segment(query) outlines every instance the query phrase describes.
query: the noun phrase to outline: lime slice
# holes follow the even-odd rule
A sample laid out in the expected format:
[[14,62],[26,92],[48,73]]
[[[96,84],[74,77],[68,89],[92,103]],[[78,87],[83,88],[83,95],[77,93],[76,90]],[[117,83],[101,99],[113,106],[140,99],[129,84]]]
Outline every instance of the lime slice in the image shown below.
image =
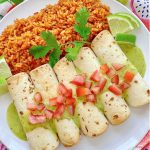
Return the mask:
[[115,38],[117,42],[118,41],[127,42],[131,43],[135,45],[136,40],[136,36],[132,34],[122,33],[118,33]]
[[128,18],[131,22],[133,24],[134,28],[136,28],[140,27],[140,23],[137,18],[136,18],[132,15],[127,13],[121,12],[115,14],[117,15],[124,16]]
[[118,33],[124,33],[129,32],[135,29],[134,28],[134,27],[130,20],[126,17],[118,15],[114,15],[116,14],[113,15],[109,15],[107,18],[109,25],[111,31],[114,36]]
[[6,78],[10,77],[12,75],[10,69],[7,64],[4,58],[4,57],[1,56],[0,59],[0,95],[1,95],[7,92],[8,91],[7,87]]
[[146,64],[143,53],[142,54],[142,50],[131,43],[127,42],[121,42],[119,41],[117,42],[122,50],[129,60],[136,68],[141,75],[143,77],[144,77],[146,70]]
[[125,5],[128,3],[128,0],[116,0]]

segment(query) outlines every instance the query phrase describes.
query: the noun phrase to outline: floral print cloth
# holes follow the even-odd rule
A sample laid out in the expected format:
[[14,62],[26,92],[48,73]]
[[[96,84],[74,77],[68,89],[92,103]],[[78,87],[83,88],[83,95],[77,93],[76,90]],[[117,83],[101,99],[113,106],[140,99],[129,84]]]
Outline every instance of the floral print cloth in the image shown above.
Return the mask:
[[[150,20],[149,6],[150,0],[130,0],[130,6],[128,6],[143,22],[150,31],[150,25],[149,18]],[[4,15],[5,15],[12,9],[17,5],[23,1],[25,0],[0,0],[0,19],[2,19]],[[136,150],[150,150],[150,129],[148,132],[142,140],[136,147],[136,148],[133,149]],[[3,145],[0,141],[0,150],[7,150],[7,149],[4,144]],[[120,0],[123,2],[124,0]],[[124,1],[128,1],[126,0]]]

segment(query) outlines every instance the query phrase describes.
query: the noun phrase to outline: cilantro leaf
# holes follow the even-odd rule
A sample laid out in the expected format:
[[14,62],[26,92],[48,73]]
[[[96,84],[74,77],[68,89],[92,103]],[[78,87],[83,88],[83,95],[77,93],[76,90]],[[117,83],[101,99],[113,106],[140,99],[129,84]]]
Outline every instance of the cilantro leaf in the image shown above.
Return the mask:
[[87,9],[86,8],[82,8],[75,14],[75,18],[76,24],[74,25],[74,29],[77,33],[81,34],[79,35],[84,39],[82,40],[87,40],[89,36],[91,29],[91,28],[87,26],[88,16],[89,18],[89,13]]
[[51,53],[49,59],[50,57],[49,64],[52,66],[50,67],[54,67],[54,66],[59,60],[62,53],[61,49],[60,51],[60,46],[58,47]]
[[51,47],[49,46],[32,46],[29,51],[29,53],[33,56],[34,56],[35,59],[38,59],[43,57],[46,56],[46,55],[49,51]]
[[87,40],[89,36],[91,29],[92,28],[84,26],[74,25],[74,27],[75,31],[79,33],[84,40]]
[[77,13],[76,11],[75,17],[76,23],[79,23],[83,25],[86,25],[88,20],[89,14],[89,13],[86,7],[81,8]]
[[45,41],[48,47],[49,46],[52,48],[50,49],[57,48],[59,47],[59,45],[55,37],[51,32],[47,31],[43,31],[42,33],[41,31],[41,36]]
[[66,49],[67,54],[66,55],[67,60],[72,61],[74,61],[76,58],[78,54],[80,49],[84,44],[85,43],[79,42],[74,42],[73,45],[74,43],[74,47],[70,47]]

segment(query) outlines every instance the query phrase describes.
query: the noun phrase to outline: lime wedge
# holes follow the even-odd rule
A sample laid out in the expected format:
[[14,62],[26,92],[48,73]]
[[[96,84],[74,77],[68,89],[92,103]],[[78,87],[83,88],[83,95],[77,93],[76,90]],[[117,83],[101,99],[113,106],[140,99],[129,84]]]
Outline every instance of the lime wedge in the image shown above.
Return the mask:
[[1,95],[7,92],[8,91],[7,87],[6,78],[10,77],[12,75],[10,69],[7,64],[3,56],[1,56],[0,59],[0,95]]
[[134,28],[136,28],[140,27],[140,23],[137,18],[136,18],[132,15],[127,13],[121,12],[115,14],[117,15],[124,16],[128,18],[131,22],[133,24]]
[[128,3],[128,0],[116,0],[125,5]]
[[126,33],[131,31],[134,30],[134,27],[130,20],[126,17],[124,16],[117,15],[113,14],[115,15],[109,15],[107,18],[109,25],[111,31],[114,36],[116,36],[117,33]]
[[118,41],[127,42],[131,43],[135,45],[136,40],[136,36],[132,34],[122,33],[118,33],[115,38],[117,42]]
[[121,42],[119,41],[117,42],[122,50],[129,60],[136,68],[141,75],[143,77],[144,77],[146,70],[146,64],[143,53],[142,54],[142,50],[131,43],[127,42]]

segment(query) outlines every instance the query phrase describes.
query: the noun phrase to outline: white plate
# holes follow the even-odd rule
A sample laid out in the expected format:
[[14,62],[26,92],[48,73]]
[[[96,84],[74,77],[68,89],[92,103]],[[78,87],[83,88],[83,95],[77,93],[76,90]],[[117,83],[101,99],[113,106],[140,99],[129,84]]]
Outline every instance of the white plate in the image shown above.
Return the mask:
[[[149,129],[148,120],[148,105],[137,109],[132,109],[132,112],[130,118],[124,123],[118,126],[111,126],[110,124],[109,128],[106,133],[96,138],[91,139],[86,137],[82,136],[79,144],[71,148],[66,148],[61,145],[58,149],[61,150],[65,150],[67,149],[74,150],[127,150],[132,149],[141,139],[148,130]],[[1,97],[0,98],[0,140],[2,140],[7,146],[10,150],[29,150],[29,147],[27,143],[17,138],[10,130],[7,124],[6,116],[6,112],[8,107],[12,100],[11,99],[9,94],[7,94]],[[4,17],[2,21],[0,23],[0,34],[6,26],[10,24],[17,18],[24,18],[38,11],[46,5],[50,3],[53,4],[57,1],[54,0],[30,0],[28,1],[23,3],[18,6]],[[142,24],[140,29],[136,30],[135,33],[137,36],[137,41],[138,45],[143,51],[146,61],[147,67],[147,71],[145,76],[145,80],[149,83],[150,83],[150,78],[148,78],[150,75],[150,64],[149,57],[150,59],[149,44],[148,46],[149,40],[149,34],[147,30],[143,24]],[[113,13],[121,11],[123,12],[127,12],[132,14],[132,12],[125,7],[114,0],[103,0],[104,3],[110,6],[111,10]]]

